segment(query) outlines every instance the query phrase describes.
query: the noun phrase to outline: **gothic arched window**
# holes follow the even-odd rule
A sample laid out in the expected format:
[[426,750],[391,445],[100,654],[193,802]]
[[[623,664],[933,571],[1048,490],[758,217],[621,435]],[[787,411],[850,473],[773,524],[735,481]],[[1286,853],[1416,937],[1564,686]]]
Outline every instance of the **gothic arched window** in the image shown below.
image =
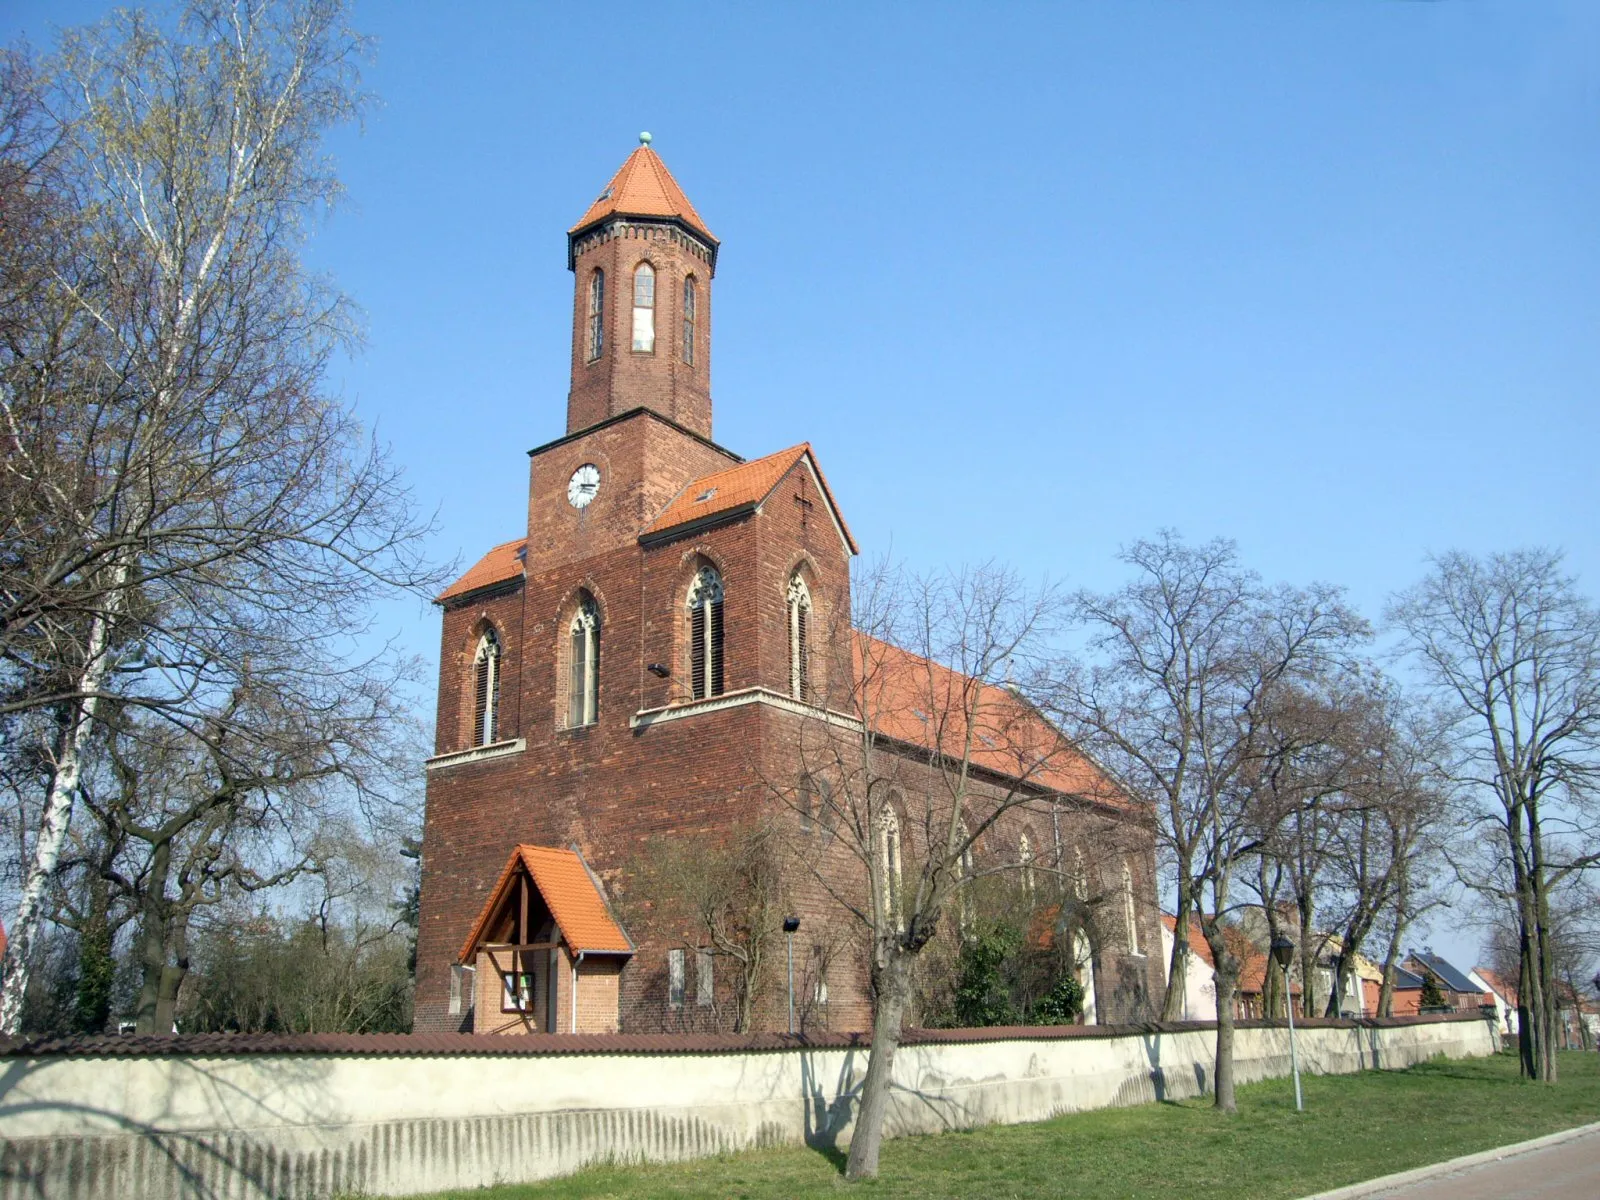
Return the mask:
[[566,726],[572,728],[593,724],[597,721],[598,681],[598,658],[600,642],[600,626],[598,609],[592,597],[584,592],[568,627],[569,647],[568,655],[569,671]]
[[682,362],[692,366],[695,361],[695,342],[697,322],[697,281],[692,274],[684,279],[682,303]]
[[722,694],[724,689],[723,614],[724,591],[719,572],[707,565],[699,570],[688,596],[691,690],[692,698],[697,700]]
[[885,891],[884,899],[888,913],[898,920],[900,913],[900,897],[902,882],[902,838],[899,818],[894,802],[898,795],[891,792],[890,800],[882,806],[878,844],[880,873]]
[[957,863],[959,899],[959,914],[960,928],[963,935],[971,933],[976,914],[973,890],[975,878],[975,863],[970,834],[964,821],[958,824],[958,835],[961,844]]
[[1130,955],[1140,954],[1136,915],[1133,879],[1130,867],[1124,862],[1122,870],[1123,903],[1127,942]]
[[809,639],[812,605],[809,591],[802,577],[797,572],[790,580],[787,595],[790,665],[789,692],[794,699],[804,701],[810,699],[810,648]]
[[634,274],[632,349],[637,352],[653,353],[655,342],[654,308],[655,304],[655,272],[650,263],[640,263]]
[[597,269],[592,273],[589,292],[588,329],[588,341],[587,352],[589,361],[594,361],[602,355],[604,348],[604,324],[605,278],[603,270]]
[[491,744],[497,740],[501,663],[501,647],[493,628],[486,628],[479,641],[474,661],[473,744],[479,746]]

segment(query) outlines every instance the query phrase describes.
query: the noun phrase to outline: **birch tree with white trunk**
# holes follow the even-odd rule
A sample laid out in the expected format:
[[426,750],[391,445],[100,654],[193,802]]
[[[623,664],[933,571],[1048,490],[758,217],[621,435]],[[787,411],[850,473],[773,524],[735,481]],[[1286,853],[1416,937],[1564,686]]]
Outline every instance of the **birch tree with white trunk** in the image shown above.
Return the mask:
[[321,145],[329,130],[358,116],[360,39],[347,29],[339,0],[195,0],[163,18],[122,10],[94,28],[67,31],[42,69],[56,183],[49,259],[0,365],[4,547],[0,559],[0,649],[5,673],[0,715],[55,712],[51,779],[42,803],[0,988],[0,1032],[14,1032],[46,885],[55,870],[98,709],[109,700],[137,707],[197,736],[210,726],[243,675],[284,695],[327,693],[327,681],[396,673],[388,649],[359,653],[373,598],[404,588],[424,592],[439,579],[420,555],[424,532],[396,470],[324,384],[329,357],[356,337],[347,301],[300,260],[305,237],[340,192]]

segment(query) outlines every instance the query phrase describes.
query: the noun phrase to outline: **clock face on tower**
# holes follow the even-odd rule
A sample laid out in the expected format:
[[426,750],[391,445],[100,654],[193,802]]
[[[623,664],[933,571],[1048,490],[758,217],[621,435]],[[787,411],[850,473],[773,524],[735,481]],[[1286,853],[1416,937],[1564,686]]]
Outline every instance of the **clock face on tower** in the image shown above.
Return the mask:
[[576,509],[584,509],[595,497],[600,487],[600,473],[598,467],[591,463],[586,463],[579,467],[572,475],[567,488],[567,497],[571,505]]

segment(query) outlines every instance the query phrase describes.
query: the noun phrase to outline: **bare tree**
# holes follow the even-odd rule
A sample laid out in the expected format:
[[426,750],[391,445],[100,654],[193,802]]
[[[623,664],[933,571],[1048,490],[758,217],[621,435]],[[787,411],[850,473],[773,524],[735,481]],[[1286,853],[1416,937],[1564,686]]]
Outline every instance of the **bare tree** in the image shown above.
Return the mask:
[[[622,897],[630,927],[653,924],[681,939],[689,953],[708,953],[732,965],[733,1031],[751,1030],[756,1007],[765,998],[770,955],[781,925],[783,902],[781,860],[776,831],[766,824],[733,830],[720,843],[653,838],[646,842],[624,872],[627,885]],[[715,988],[709,994],[712,1020],[723,1021]]]
[[1121,558],[1136,572],[1133,581],[1111,594],[1080,593],[1075,605],[1098,661],[1066,678],[1057,701],[1067,733],[1091,750],[1129,792],[1153,807],[1158,835],[1176,875],[1176,927],[1163,1020],[1181,1016],[1189,921],[1198,918],[1215,962],[1218,1019],[1214,1076],[1216,1107],[1234,1112],[1233,999],[1241,966],[1225,935],[1235,872],[1261,846],[1255,806],[1270,762],[1264,730],[1276,697],[1348,653],[1366,629],[1333,588],[1267,588],[1239,562],[1234,543],[1219,540],[1192,547],[1170,531],[1126,549]]
[[339,191],[319,148],[324,133],[359,112],[355,67],[361,42],[345,28],[340,0],[299,0],[279,5],[193,0],[164,27],[137,11],[117,13],[95,29],[68,32],[50,68],[52,114],[71,213],[53,225],[60,242],[28,329],[67,333],[18,340],[0,384],[0,492],[9,497],[0,567],[0,647],[8,673],[0,713],[46,712],[50,779],[37,816],[0,1002],[0,1029],[13,1030],[28,959],[103,703],[138,706],[203,741],[243,680],[312,711],[404,669],[386,649],[360,654],[372,598],[400,587],[425,592],[439,579],[420,559],[422,533],[397,472],[341,403],[321,392],[328,357],[354,335],[344,299],[304,269],[298,253],[307,228]]
[[1479,559],[1457,552],[1437,557],[1424,581],[1393,599],[1389,612],[1429,688],[1455,719],[1462,819],[1474,828],[1496,832],[1498,869],[1467,882],[1481,889],[1504,891],[1516,908],[1519,931],[1519,1038],[1522,1073],[1550,1082],[1556,1079],[1557,971],[1551,940],[1550,894],[1567,876],[1600,863],[1600,837],[1593,806],[1600,769],[1600,614],[1562,570],[1560,554],[1533,548]]
[[816,664],[811,704],[799,732],[802,780],[771,780],[770,787],[817,835],[806,853],[813,883],[857,922],[868,942],[873,1036],[845,1173],[852,1179],[876,1177],[894,1057],[914,990],[913,968],[964,884],[993,871],[1055,870],[1055,859],[992,855],[987,850],[1006,816],[1028,810],[1046,827],[1051,807],[1071,795],[1094,794],[1085,804],[1123,804],[1025,697],[1044,674],[1050,636],[1060,623],[1061,598],[1054,588],[1028,589],[1010,572],[992,567],[918,577],[886,563],[855,580],[853,612],[846,618],[842,602],[829,606],[840,622],[828,644],[838,648],[831,662]]

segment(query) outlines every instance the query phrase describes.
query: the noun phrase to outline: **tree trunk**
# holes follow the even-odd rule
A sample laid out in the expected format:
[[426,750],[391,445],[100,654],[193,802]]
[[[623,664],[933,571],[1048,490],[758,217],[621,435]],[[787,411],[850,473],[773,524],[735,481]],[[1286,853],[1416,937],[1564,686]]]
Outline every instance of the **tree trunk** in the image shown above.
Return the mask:
[[[1297,905],[1299,916],[1299,953],[1302,982],[1302,1017],[1316,1017],[1315,983],[1316,979],[1316,948],[1312,945],[1315,938],[1314,923],[1314,898],[1308,893],[1298,898]],[[1286,997],[1287,1002],[1292,1002],[1292,994]]]
[[875,971],[875,988],[878,994],[867,1074],[863,1083],[845,1173],[849,1180],[876,1178],[877,1174],[894,1057],[901,1033],[901,1025],[910,987],[910,958],[897,950],[892,950],[885,967]]
[[168,957],[166,888],[170,867],[171,841],[161,840],[153,846],[141,908],[140,949],[141,983],[136,1006],[136,1031],[141,1034],[171,1032],[171,1023],[162,1026],[160,1009]]
[[1395,923],[1390,937],[1383,968],[1383,974],[1378,1005],[1378,1015],[1386,1018],[1392,1016],[1395,971],[1401,952],[1405,932],[1409,924],[1409,869],[1403,860],[1396,874],[1396,898]]
[[1169,964],[1168,981],[1163,1001],[1160,1019],[1166,1023],[1183,1020],[1186,993],[1187,949],[1192,907],[1188,890],[1180,881],[1177,897],[1173,946]]
[[1236,989],[1236,972],[1220,971],[1216,972],[1217,1017],[1213,1074],[1214,1080],[1214,1105],[1217,1110],[1230,1114],[1237,1111],[1234,1076],[1234,1041],[1235,1029],[1233,1002]]
[[83,757],[94,722],[97,699],[106,671],[107,619],[99,612],[91,619],[85,664],[76,681],[78,690],[87,697],[72,703],[72,714],[61,740],[58,760],[45,803],[39,833],[23,884],[21,898],[3,962],[3,981],[0,985],[0,1034],[14,1036],[19,1032],[23,1000],[27,985],[34,947],[43,920],[46,889],[59,863],[81,774]]
[[1542,851],[1542,836],[1536,800],[1530,800],[1525,807],[1530,862],[1527,882],[1532,903],[1534,959],[1538,973],[1540,1006],[1539,1055],[1540,1074],[1536,1077],[1547,1083],[1554,1083],[1558,1077],[1556,1051],[1559,1045],[1558,1032],[1560,1028],[1559,1003],[1550,930],[1549,900]]

